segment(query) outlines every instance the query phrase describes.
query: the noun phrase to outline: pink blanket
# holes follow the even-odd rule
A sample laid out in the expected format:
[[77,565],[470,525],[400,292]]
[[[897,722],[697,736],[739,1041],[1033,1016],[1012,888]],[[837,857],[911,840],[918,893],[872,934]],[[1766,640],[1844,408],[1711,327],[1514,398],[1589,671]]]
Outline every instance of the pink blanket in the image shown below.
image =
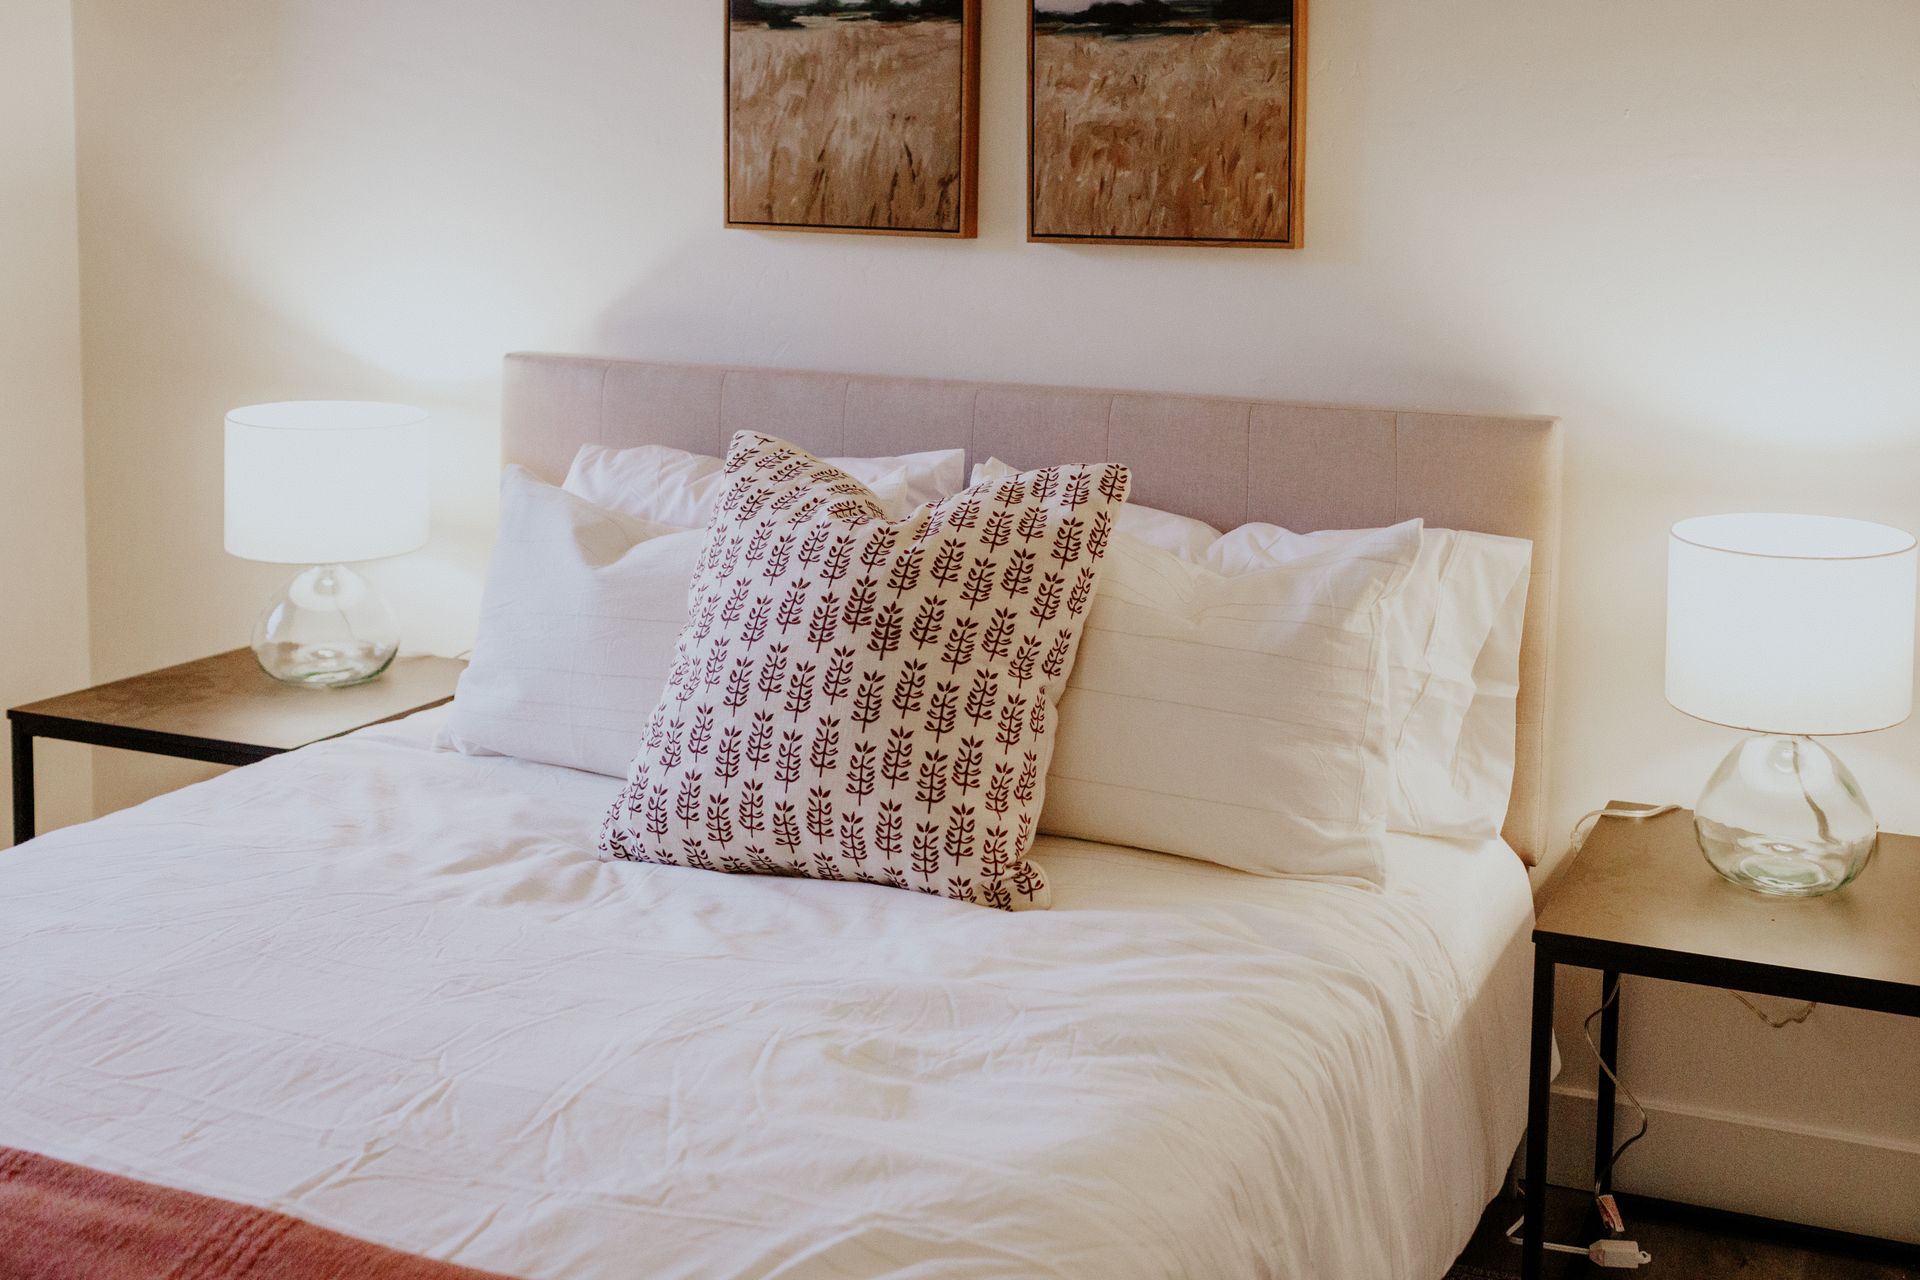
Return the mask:
[[15,1149],[0,1146],[0,1276],[8,1280],[503,1280],[498,1276],[405,1253],[349,1237],[275,1212],[153,1185]]

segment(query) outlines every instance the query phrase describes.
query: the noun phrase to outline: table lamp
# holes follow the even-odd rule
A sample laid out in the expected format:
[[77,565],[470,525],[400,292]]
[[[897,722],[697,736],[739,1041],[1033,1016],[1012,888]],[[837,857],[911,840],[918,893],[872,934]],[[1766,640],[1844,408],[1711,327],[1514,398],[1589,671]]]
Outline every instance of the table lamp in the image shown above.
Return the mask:
[[300,401],[249,406],[231,411],[225,421],[225,550],[241,559],[308,566],[271,600],[255,626],[252,645],[261,667],[274,678],[301,686],[334,687],[360,683],[380,676],[396,655],[400,635],[393,614],[368,581],[346,565],[418,550],[428,538],[430,503],[425,412],[405,405],[353,401]]
[[1903,722],[1912,706],[1916,587],[1916,540],[1904,531],[1858,520],[1819,516],[1751,513],[1695,517],[1674,525],[1669,539],[1666,698],[1677,709],[1702,720],[1750,731],[1713,772],[1695,808],[1696,836],[1707,861],[1725,878],[1761,893],[1810,897],[1843,887],[1863,870],[1877,844],[1878,826],[1853,774],[1817,737],[1875,731]]

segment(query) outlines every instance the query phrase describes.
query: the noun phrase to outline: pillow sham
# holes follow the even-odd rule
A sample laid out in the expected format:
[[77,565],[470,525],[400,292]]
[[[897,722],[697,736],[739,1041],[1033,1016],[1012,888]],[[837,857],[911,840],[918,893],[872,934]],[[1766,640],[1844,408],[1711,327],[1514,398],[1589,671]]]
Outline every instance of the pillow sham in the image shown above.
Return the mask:
[[[579,449],[563,486],[567,491],[600,505],[680,528],[704,528],[715,501],[728,482],[721,459],[656,444],[617,449],[589,444]],[[965,483],[964,451],[953,448],[891,457],[824,459],[873,491],[890,517],[903,517],[924,503],[947,497],[961,489]]]
[[[1432,836],[1490,838],[1499,836],[1510,796],[1514,766],[1520,643],[1531,560],[1530,541],[1458,530],[1422,529],[1419,551],[1406,585],[1388,609],[1385,630],[1392,791],[1387,815],[1388,829]],[[1256,572],[1309,555],[1351,553],[1366,546],[1372,530],[1341,530],[1298,534],[1273,525],[1251,524],[1232,530],[1211,546],[1201,563],[1225,575]]]
[[1128,537],[1115,537],[1066,693],[1041,827],[1047,833],[1175,853],[1261,874],[1319,875],[1382,881],[1385,820],[1391,786],[1385,652],[1386,607],[1405,584],[1419,549],[1421,525],[1416,521],[1372,532],[1362,545],[1319,553],[1229,577]]
[[622,776],[672,670],[674,646],[687,619],[687,590],[706,541],[701,530],[681,531],[589,503],[509,465],[502,476],[500,529],[486,579],[475,646],[437,745],[473,754],[501,754],[614,776]]
[[746,431],[736,436],[725,465],[728,483],[711,516],[668,689],[650,718],[623,791],[601,826],[602,855],[713,870],[876,882],[1010,910],[1051,905],[1044,872],[1025,858],[1035,835],[1063,690],[1129,475],[1115,465],[1051,467],[971,489],[891,521],[866,486],[793,445]]
[[[1494,838],[1504,824],[1513,778],[1520,645],[1532,549],[1526,540],[1470,532],[1427,528],[1406,588],[1393,599],[1384,633],[1387,641],[1390,758],[1393,776],[1387,815],[1388,829],[1441,837]],[[1129,503],[1115,529],[1229,576],[1267,569],[1303,556],[1360,545],[1374,530],[1342,530],[1299,534],[1271,524],[1246,524],[1224,534],[1198,520]],[[974,468],[975,482],[1007,472],[1006,464],[992,458]]]

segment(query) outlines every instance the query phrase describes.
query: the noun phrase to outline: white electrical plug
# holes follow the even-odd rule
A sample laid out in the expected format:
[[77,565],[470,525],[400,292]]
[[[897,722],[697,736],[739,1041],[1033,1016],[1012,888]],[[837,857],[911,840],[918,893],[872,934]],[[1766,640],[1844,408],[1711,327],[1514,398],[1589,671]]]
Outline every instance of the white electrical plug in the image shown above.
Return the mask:
[[1597,1241],[1590,1246],[1588,1253],[1589,1259],[1599,1266],[1609,1268],[1634,1269],[1651,1262],[1651,1254],[1640,1249],[1636,1241],[1609,1239]]

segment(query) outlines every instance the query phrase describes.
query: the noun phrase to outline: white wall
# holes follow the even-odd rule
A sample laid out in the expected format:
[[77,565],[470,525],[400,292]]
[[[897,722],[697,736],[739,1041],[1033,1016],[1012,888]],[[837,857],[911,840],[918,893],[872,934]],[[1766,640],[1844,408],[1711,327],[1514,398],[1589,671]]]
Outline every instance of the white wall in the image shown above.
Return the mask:
[[[1311,31],[1306,244],[1302,253],[1028,246],[1022,236],[1024,25],[1019,0],[986,0],[981,240],[970,244],[721,230],[721,26],[712,1],[182,0],[163,6],[77,0],[95,674],[113,675],[239,643],[275,573],[220,553],[220,413],[246,401],[315,394],[410,399],[435,410],[446,438],[443,514],[433,550],[380,568],[416,644],[451,652],[466,645],[488,531],[499,353],[517,347],[1562,416],[1570,435],[1554,813],[1559,826],[1613,796],[1688,801],[1731,738],[1667,710],[1660,695],[1663,529],[1681,515],[1748,506],[1842,512],[1920,528],[1920,257],[1912,233],[1920,196],[1920,8],[1905,0],[1625,0],[1579,4],[1513,0],[1321,0]],[[1629,1161],[1627,1183],[1880,1231],[1920,1225],[1920,1028],[1834,1009],[1774,1034],[1721,994],[1640,986],[1626,1014],[1632,1082],[1669,1113]],[[1890,827],[1920,830],[1920,727],[1844,744]],[[1694,1141],[1711,1121],[1718,1153]]]
[[[88,653],[76,216],[72,30],[67,0],[10,0],[0,7],[0,709],[87,685]],[[43,830],[88,817],[90,781],[86,750],[42,741],[35,744],[39,827]],[[0,795],[0,849],[11,841],[11,789]],[[10,768],[10,744],[0,741],[0,771]]]

